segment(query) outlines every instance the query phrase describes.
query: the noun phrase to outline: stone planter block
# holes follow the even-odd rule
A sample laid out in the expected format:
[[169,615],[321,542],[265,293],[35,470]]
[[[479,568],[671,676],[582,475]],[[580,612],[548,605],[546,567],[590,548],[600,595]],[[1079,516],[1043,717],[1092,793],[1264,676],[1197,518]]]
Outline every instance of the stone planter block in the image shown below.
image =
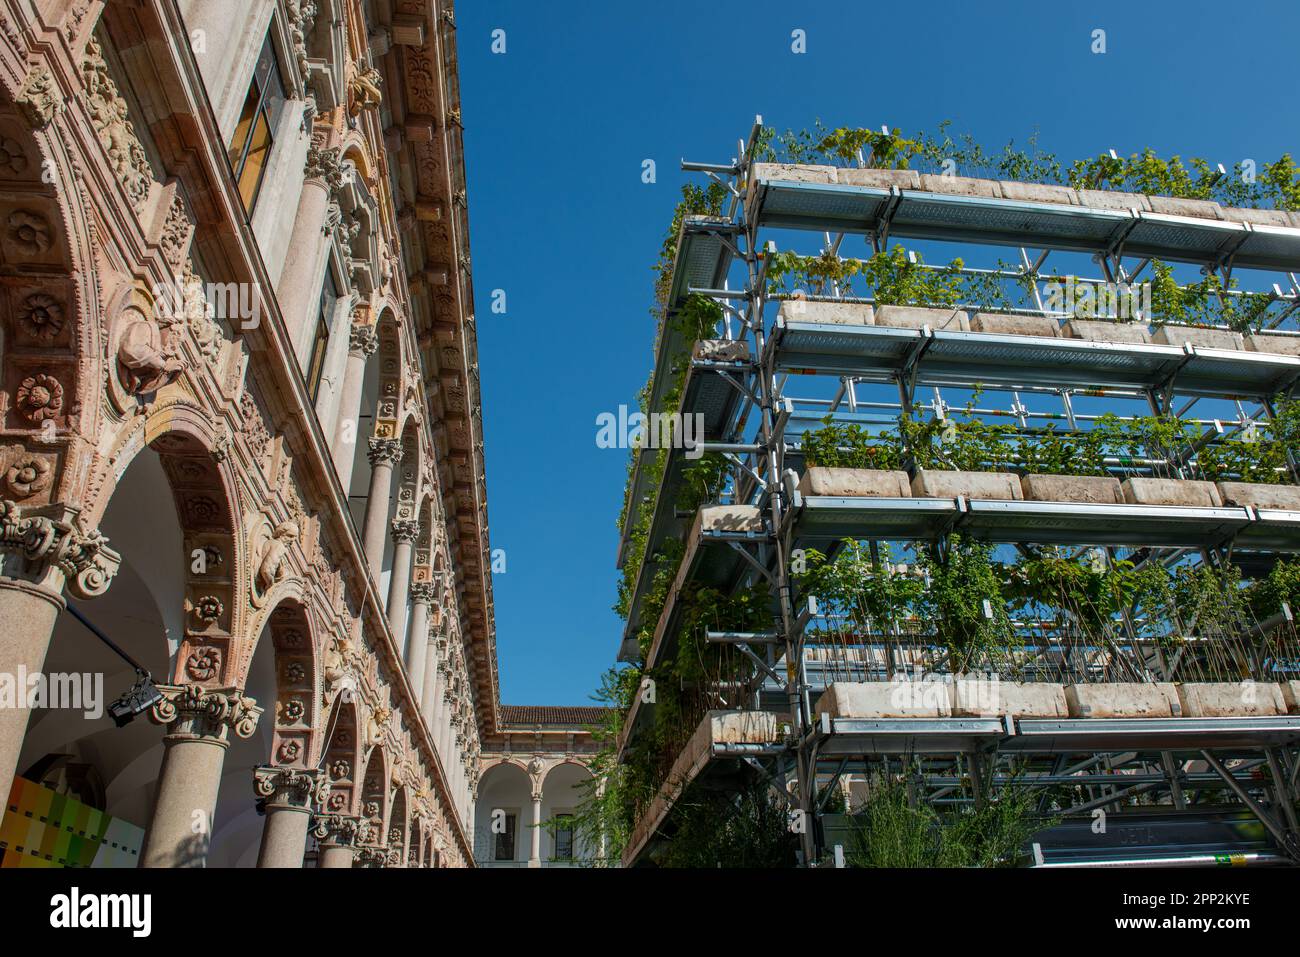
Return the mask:
[[1151,334],[1145,324],[1134,322],[1118,322],[1102,320],[1071,319],[1066,321],[1062,329],[1062,336],[1093,341],[1132,344],[1145,344],[1151,342]]
[[1156,330],[1151,339],[1153,343],[1177,346],[1181,347],[1186,343],[1205,348],[1224,350],[1244,350],[1244,340],[1241,334],[1227,330],[1202,327],[1162,326]]
[[875,309],[875,325],[881,326],[916,329],[928,326],[933,330],[956,331],[969,331],[968,314],[961,310],[952,309],[894,305],[882,305]]
[[752,166],[751,182],[762,180],[780,180],[811,183],[832,184],[836,182],[836,168],[832,166],[801,164],[757,163]]
[[1239,506],[1253,506],[1257,508],[1300,511],[1300,487],[1292,485],[1278,485],[1261,483],[1219,482],[1218,489],[1222,500],[1226,505]]
[[762,514],[757,506],[745,505],[715,505],[702,507],[699,512],[697,520],[701,531],[722,531],[761,532],[763,528]]
[[969,323],[970,331],[991,334],[1048,337],[1060,337],[1060,328],[1056,320],[1048,317],[991,313],[982,312],[974,314]]
[[897,170],[881,169],[841,168],[836,171],[838,183],[842,185],[873,187],[886,189],[893,187],[916,190],[921,188],[920,175],[914,170],[907,169]]
[[1282,210],[1224,207],[1220,207],[1220,211],[1223,218],[1228,221],[1261,225],[1287,227],[1291,226],[1287,212]]
[[1206,481],[1137,477],[1125,479],[1122,485],[1125,502],[1130,504],[1168,506],[1203,507],[1222,507],[1223,502],[1214,483]]
[[999,182],[995,180],[933,174],[921,174],[921,189],[930,192],[964,196],[1000,198],[1002,195]]
[[1221,206],[1214,201],[1152,195],[1148,197],[1152,212],[1163,214],[1179,216],[1222,220]]
[[797,488],[802,496],[849,497],[910,497],[912,492],[906,472],[885,470],[816,467],[807,468]]
[[1205,683],[1183,683],[1178,686],[1179,701],[1185,717],[1242,717],[1280,715],[1286,713],[1286,706],[1281,687],[1274,683],[1247,681],[1243,682]]
[[951,686],[949,682],[928,680],[896,681],[883,682],[835,682],[815,703],[814,712],[828,714],[832,717],[859,718],[945,717],[951,716]]
[[1295,680],[1292,680],[1281,683],[1280,690],[1289,713],[1294,714],[1300,714],[1300,681]]
[[1251,334],[1246,336],[1246,348],[1252,351],[1294,356],[1300,356],[1300,336],[1290,336],[1263,334]]
[[1171,683],[1120,683],[1074,684],[1066,686],[1065,694],[1071,718],[1164,718],[1181,716],[1181,707],[1176,686]]
[[998,472],[975,472],[921,469],[917,471],[911,482],[912,496],[935,498],[954,498],[960,495],[972,499],[997,500],[1023,500],[1020,477],[1012,473]]
[[1146,196],[1142,194],[1120,191],[1081,189],[1076,192],[1081,204],[1092,208],[1114,210],[1126,210],[1137,209],[1141,211],[1151,211],[1151,206]]
[[1117,478],[1098,476],[1070,476],[1046,474],[1022,475],[1021,482],[1024,499],[1032,501],[1108,504],[1123,504],[1125,500],[1121,484]]
[[748,343],[742,340],[729,340],[711,339],[697,341],[694,346],[693,353],[693,358],[710,361],[747,361],[750,357],[750,351]]
[[1074,189],[1060,185],[1027,183],[1015,181],[999,181],[1002,197],[1010,200],[1080,205],[1079,196]]
[[780,318],[787,321],[829,324],[860,325],[875,325],[875,311],[872,305],[867,303],[812,301],[795,299],[782,301],[779,311]]
[[1064,686],[1052,683],[999,681],[957,680],[951,684],[952,694],[952,714],[958,717],[983,717],[1008,715],[1036,718],[1065,718],[1069,716]]

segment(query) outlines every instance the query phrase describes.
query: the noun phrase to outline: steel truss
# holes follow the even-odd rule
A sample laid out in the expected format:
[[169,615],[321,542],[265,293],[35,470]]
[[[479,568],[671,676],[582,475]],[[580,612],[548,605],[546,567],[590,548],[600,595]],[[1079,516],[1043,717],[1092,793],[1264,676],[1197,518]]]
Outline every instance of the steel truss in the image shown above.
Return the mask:
[[[1191,556],[1213,565],[1241,555],[1267,563],[1274,552],[1300,551],[1300,513],[1143,514],[1064,505],[1052,511],[1029,503],[995,504],[943,500],[864,508],[864,500],[806,502],[797,489],[801,434],[827,416],[871,427],[910,413],[945,414],[962,406],[952,393],[1004,396],[1006,403],[965,403],[965,413],[1009,421],[1028,433],[1052,421],[1072,429],[1099,416],[1079,407],[1101,400],[1132,415],[1205,412],[1195,420],[1213,435],[1230,435],[1268,423],[1279,397],[1296,393],[1300,358],[1243,352],[879,327],[830,327],[772,318],[766,270],[775,246],[759,234],[770,227],[821,232],[824,252],[838,256],[847,235],[863,234],[874,252],[905,236],[1016,247],[1022,270],[964,269],[1024,282],[1038,308],[1018,311],[1045,317],[1041,284],[1064,278],[1041,270],[1052,251],[1090,253],[1102,275],[1076,282],[1137,282],[1154,256],[1198,264],[1228,281],[1237,265],[1280,270],[1278,323],[1300,313],[1300,229],[1158,222],[1156,217],[998,202],[1025,215],[1025,228],[999,231],[980,220],[980,205],[903,191],[755,181],[754,172],[760,117],[732,164],[682,163],[726,187],[730,198],[724,217],[688,217],[682,225],[649,408],[658,409],[672,362],[692,355],[693,344],[676,339],[668,318],[693,294],[709,296],[723,308],[722,339],[735,347],[724,354],[689,357],[681,411],[705,416],[704,450],[726,456],[732,505],[754,507],[761,527],[727,532],[692,526],[674,507],[688,455],[671,448],[660,488],[648,488],[645,449],[632,476],[619,564],[641,507],[654,513],[619,657],[633,661],[657,545],[673,537],[686,541],[678,585],[703,574],[724,589],[765,579],[777,605],[771,632],[708,632],[708,641],[731,646],[753,666],[745,686],[721,689],[734,707],[788,714],[789,730],[770,742],[707,741],[678,780],[666,782],[656,821],[644,826],[624,860],[637,862],[684,787],[710,785],[710,762],[746,767],[799,813],[802,861],[815,867],[843,861],[829,807],[844,781],[883,774],[910,776],[918,795],[938,804],[981,803],[1004,788],[1051,787],[1066,798],[1063,824],[1034,853],[1041,866],[1297,862],[1300,858],[1297,798],[1300,717],[1118,719],[910,718],[862,720],[815,713],[815,698],[830,682],[814,633],[815,604],[797,594],[791,569],[795,550],[848,537],[866,541],[935,540],[957,527],[975,527],[991,540],[1128,548],[1134,560],[1174,562]],[[1141,833],[1086,854],[1076,831],[1099,812]],[[658,622],[645,666],[657,665],[672,649],[680,610],[675,587]],[[840,384],[832,399],[795,395],[789,379],[806,374],[834,376]],[[1183,477],[1194,448],[1148,465],[1171,477]],[[648,711],[638,700],[626,720],[619,753],[638,734]],[[743,289],[729,286],[734,265],[744,268]],[[1041,532],[1047,518],[1061,523],[1055,534]],[[930,222],[951,214],[950,232]],[[1041,241],[1032,248],[1020,243],[1025,232]],[[845,301],[832,285],[830,301]]]

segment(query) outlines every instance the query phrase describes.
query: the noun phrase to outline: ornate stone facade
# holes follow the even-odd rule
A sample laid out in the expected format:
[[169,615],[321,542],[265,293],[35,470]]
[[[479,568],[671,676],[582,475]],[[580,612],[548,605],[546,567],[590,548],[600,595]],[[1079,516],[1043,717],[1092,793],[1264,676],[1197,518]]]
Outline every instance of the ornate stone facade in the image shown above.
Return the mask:
[[[231,19],[224,5],[192,1],[115,4],[53,0],[28,24],[0,16],[0,316],[4,364],[0,396],[0,632],[23,637],[0,648],[0,667],[41,669],[65,642],[67,599],[87,602],[78,614],[110,621],[114,602],[150,595],[157,629],[132,645],[161,696],[142,702],[159,725],[160,792],[140,858],[147,865],[194,866],[223,847],[216,782],[259,723],[269,729],[271,749],[250,766],[246,810],[266,815],[259,864],[296,867],[306,852],[323,866],[469,866],[482,743],[500,723],[472,292],[468,269],[468,227],[458,112],[454,24],[448,3],[384,3],[386,22],[368,23],[361,0],[267,0],[272,15]],[[0,715],[0,782],[42,766],[26,738],[26,713]],[[266,116],[269,150],[251,167],[238,130],[250,94]],[[215,817],[214,832],[195,845],[178,815],[196,807]],[[278,76],[281,99],[243,51],[261,49]],[[365,503],[364,513],[348,518],[349,501]],[[124,529],[110,543],[100,526]]]

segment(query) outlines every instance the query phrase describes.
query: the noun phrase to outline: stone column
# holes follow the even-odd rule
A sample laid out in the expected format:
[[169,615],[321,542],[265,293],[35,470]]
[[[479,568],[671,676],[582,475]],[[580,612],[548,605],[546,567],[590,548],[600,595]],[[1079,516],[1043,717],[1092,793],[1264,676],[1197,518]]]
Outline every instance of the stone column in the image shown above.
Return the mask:
[[436,746],[437,736],[434,718],[436,707],[437,684],[438,674],[440,668],[436,637],[431,635],[427,638],[420,698],[421,710]]
[[265,802],[265,822],[257,864],[258,868],[302,868],[311,815],[322,806],[329,789],[326,777],[320,769],[303,769],[263,766],[254,769],[254,786],[256,795]]
[[319,814],[314,819],[312,834],[318,839],[320,850],[318,868],[349,868],[353,866],[354,853],[359,839],[364,833],[363,822],[355,816],[336,814]]
[[372,469],[369,492],[362,530],[363,547],[374,578],[378,580],[381,573],[392,488],[392,475],[394,465],[402,460],[402,447],[398,439],[370,437],[368,454]]
[[[88,599],[105,593],[122,560],[97,531],[82,533],[75,524],[77,510],[59,505],[31,509],[21,508],[11,501],[0,501],[0,670],[14,676],[41,673],[56,621],[64,607],[64,585],[74,597]],[[24,699],[19,707],[0,707],[0,800],[8,796],[22,748],[29,715]]]
[[418,538],[420,527],[418,521],[406,519],[396,519],[391,524],[394,546],[393,564],[386,607],[386,617],[395,640],[400,648],[404,640],[414,541]]
[[[332,455],[337,475],[345,492],[349,491],[352,471],[355,461],[356,444],[360,437],[358,417],[362,398],[367,361],[377,348],[377,338],[373,325],[354,323],[350,327],[348,353],[335,422]],[[350,431],[346,424],[351,421]]]
[[331,211],[334,191],[342,184],[342,167],[340,150],[336,148],[321,149],[314,146],[308,149],[305,176],[284,266],[275,292],[295,353],[301,346],[303,328],[319,304],[321,291],[318,281],[318,272],[330,230],[331,220],[338,221],[337,206]]
[[418,705],[423,702],[424,686],[426,678],[426,660],[429,642],[428,632],[429,628],[428,621],[431,606],[434,600],[435,590],[431,582],[417,582],[409,586],[409,592],[412,603],[410,637],[407,644],[405,662],[408,676]]
[[243,739],[253,736],[262,709],[234,687],[209,689],[192,683],[184,686],[158,685],[163,697],[150,711],[151,720],[168,726],[152,819],[148,827],[140,859],[141,867],[204,867],[213,828],[213,818],[230,730]]
[[541,832],[541,816],[542,794],[541,788],[537,787],[532,792],[532,821],[530,857],[528,863],[528,868],[541,868],[540,852]]

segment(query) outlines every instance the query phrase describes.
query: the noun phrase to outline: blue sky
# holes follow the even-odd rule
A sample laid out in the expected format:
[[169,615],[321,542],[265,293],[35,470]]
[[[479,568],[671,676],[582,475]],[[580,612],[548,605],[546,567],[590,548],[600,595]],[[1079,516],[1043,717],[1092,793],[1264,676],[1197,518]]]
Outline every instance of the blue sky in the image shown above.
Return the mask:
[[[461,3],[457,19],[492,545],[505,551],[506,571],[494,579],[502,700],[511,704],[583,704],[616,653],[623,623],[614,615],[616,525],[625,483],[626,451],[596,447],[596,415],[634,403],[653,361],[652,272],[682,182],[680,159],[728,163],[758,113],[779,130],[824,124],[933,130],[944,119],[993,148],[1038,130],[1040,147],[1068,160],[1113,148],[1125,155],[1149,145],[1162,155],[1200,155],[1227,167],[1248,156],[1261,164],[1300,150],[1293,43],[1300,27],[1300,3],[1259,1],[1236,9],[1208,3],[841,3],[799,10],[795,4],[509,2]],[[1106,30],[1106,53],[1090,52],[1094,29]],[[641,182],[642,161],[656,161],[657,183]],[[491,312],[494,289],[505,290],[507,313]],[[795,28],[806,31],[806,53],[790,51]],[[506,53],[491,50],[495,29],[505,30]]]

